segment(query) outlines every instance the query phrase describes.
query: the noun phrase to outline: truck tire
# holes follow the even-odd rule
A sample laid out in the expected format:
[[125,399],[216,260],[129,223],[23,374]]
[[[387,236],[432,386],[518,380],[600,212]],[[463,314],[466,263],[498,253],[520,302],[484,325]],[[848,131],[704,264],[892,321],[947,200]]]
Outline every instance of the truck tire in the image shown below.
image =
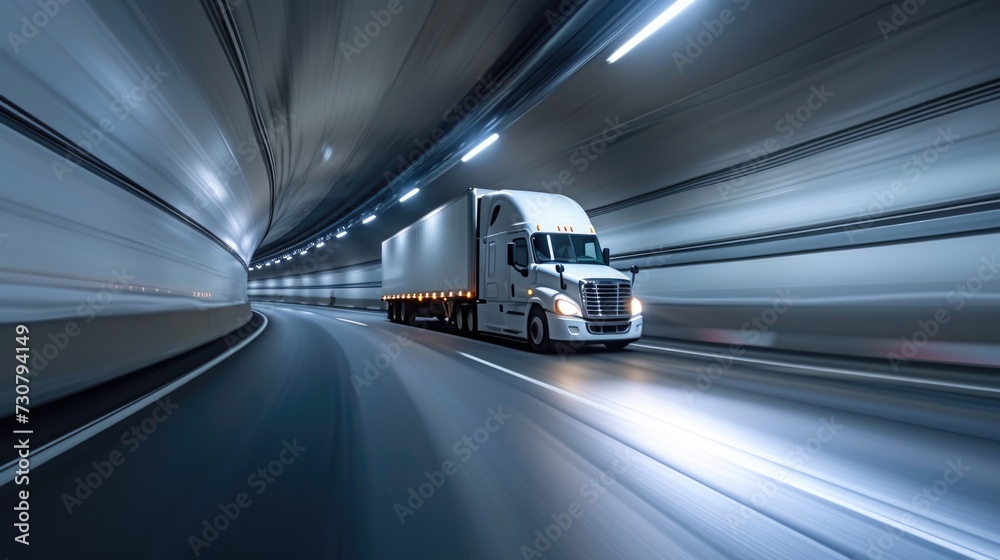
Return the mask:
[[547,323],[547,319],[544,312],[537,305],[532,307],[528,320],[527,337],[528,346],[534,352],[543,353],[547,353],[551,352],[551,342],[549,336],[549,331]]
[[465,305],[460,305],[455,307],[453,314],[453,323],[461,335],[466,335],[466,324]]
[[408,305],[404,302],[401,309],[400,319],[403,324],[410,326],[417,326],[417,316],[418,306],[414,305]]
[[466,306],[466,334],[471,337],[475,337],[478,333],[477,316],[477,312],[475,304]]

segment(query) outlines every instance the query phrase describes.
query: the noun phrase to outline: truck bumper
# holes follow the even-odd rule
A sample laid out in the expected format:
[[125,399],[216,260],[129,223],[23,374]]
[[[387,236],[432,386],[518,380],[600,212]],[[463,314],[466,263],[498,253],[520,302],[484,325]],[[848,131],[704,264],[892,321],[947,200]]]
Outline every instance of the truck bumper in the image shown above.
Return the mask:
[[628,340],[632,341],[637,340],[642,336],[643,318],[640,314],[627,320],[615,321],[590,321],[577,317],[567,316],[546,312],[549,328],[550,339],[560,341],[568,341],[586,344],[597,344]]

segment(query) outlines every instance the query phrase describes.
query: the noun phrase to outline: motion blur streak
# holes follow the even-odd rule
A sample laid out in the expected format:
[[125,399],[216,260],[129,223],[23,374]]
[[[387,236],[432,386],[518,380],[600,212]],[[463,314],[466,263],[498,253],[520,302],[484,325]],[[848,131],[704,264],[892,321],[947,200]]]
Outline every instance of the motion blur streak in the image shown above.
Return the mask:
[[[704,362],[645,350],[626,353],[586,352],[571,360],[513,352],[506,346],[375,321],[374,314],[261,304],[271,323],[255,343],[172,395],[179,409],[69,516],[62,503],[98,461],[120,445],[119,434],[150,413],[144,412],[56,459],[37,474],[39,514],[59,523],[60,539],[40,539],[40,548],[53,558],[93,542],[95,519],[121,527],[120,537],[100,541],[109,555],[173,558],[190,556],[189,539],[243,490],[254,500],[201,554],[208,558],[263,557],[401,558],[418,549],[423,558],[522,558],[521,546],[544,549],[547,529],[576,503],[583,512],[567,529],[548,530],[546,558],[655,558],[669,550],[672,558],[992,558],[999,554],[996,468],[1000,455],[995,426],[1000,417],[991,398],[788,375],[736,363],[707,390],[697,381]],[[284,440],[306,449],[258,495],[246,478],[275,458]],[[479,360],[539,381],[530,384]],[[447,460],[455,464],[452,474],[435,475]],[[177,448],[186,449],[182,464],[175,459]],[[490,422],[491,410],[505,420]]]
[[[1000,1],[982,0],[697,0],[611,65],[607,58],[678,0],[4,0],[0,5],[0,350],[7,363],[22,324],[27,380],[0,385],[4,427],[32,428],[30,481],[0,484],[0,511],[30,500],[31,547],[0,548],[9,558],[283,558],[921,560],[1000,557]],[[380,244],[469,189],[522,191],[476,221],[535,235],[595,235],[589,260],[610,262],[616,287],[551,264],[551,285],[513,273],[538,271],[538,247],[504,230],[497,245],[447,226],[398,252],[415,258],[389,277],[440,281],[440,288],[384,293]],[[507,339],[472,336],[479,308],[489,305],[496,334],[537,333],[545,350],[541,289],[565,299],[579,286],[579,299],[560,304],[566,339],[631,336],[642,318],[642,338],[614,351],[559,341],[553,354],[534,353]],[[463,312],[405,326],[417,308],[443,300],[456,282],[430,261],[450,248],[502,273],[492,285],[456,287]],[[44,456],[44,446],[129,402],[149,402],[153,403],[69,450]],[[205,365],[254,332],[252,309],[269,316],[269,328],[211,368]],[[535,223],[557,214],[554,194],[567,197],[581,222]],[[460,158],[493,133],[503,138],[463,164]],[[160,391],[202,367],[205,372],[159,399]],[[19,465],[23,445],[0,459],[8,473]]]
[[[882,37],[879,21],[891,22],[894,7],[877,2],[757,5],[718,1],[692,4],[679,18],[614,65],[595,59],[505,133],[499,156],[476,158],[474,171],[456,167],[438,179],[422,199],[430,209],[469,185],[538,190],[541,213],[547,192],[569,195],[589,210],[616,267],[641,266],[635,291],[645,305],[647,335],[703,342],[854,356],[1000,366],[1000,348],[994,318],[1000,309],[1000,270],[996,264],[1000,211],[996,178],[1000,171],[1000,43],[995,32],[1000,6],[990,2],[929,2],[908,19],[906,32]],[[376,308],[380,305],[377,243],[409,223],[413,215],[386,214],[375,231],[361,230],[305,260],[252,272],[248,292],[256,299]],[[689,48],[703,25],[728,7],[740,16],[706,47]],[[734,74],[721,61],[737,59],[745,70]],[[757,27],[768,14],[770,30]]]

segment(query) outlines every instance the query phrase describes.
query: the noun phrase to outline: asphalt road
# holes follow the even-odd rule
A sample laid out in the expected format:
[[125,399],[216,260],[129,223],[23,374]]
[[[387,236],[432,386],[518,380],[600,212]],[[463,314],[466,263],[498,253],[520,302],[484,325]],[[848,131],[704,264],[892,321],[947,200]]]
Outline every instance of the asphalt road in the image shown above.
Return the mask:
[[[31,545],[5,544],[10,558],[338,558],[353,559],[452,558],[641,559],[1000,558],[1000,401],[995,377],[938,376],[910,383],[886,373],[826,364],[803,367],[748,356],[712,355],[649,341],[619,352],[596,349],[565,356],[534,355],[511,343],[463,338],[450,333],[391,324],[381,314],[264,303],[254,307],[269,317],[269,327],[247,347],[162,401],[35,469],[30,474]],[[13,520],[14,484],[0,487],[0,502]]]

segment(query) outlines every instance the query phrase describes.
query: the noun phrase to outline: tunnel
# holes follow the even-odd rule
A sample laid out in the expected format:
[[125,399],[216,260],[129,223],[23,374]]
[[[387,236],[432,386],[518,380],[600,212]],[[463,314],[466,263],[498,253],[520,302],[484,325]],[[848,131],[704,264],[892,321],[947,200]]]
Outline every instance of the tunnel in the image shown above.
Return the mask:
[[915,560],[1000,559],[1000,2],[985,0],[5,0],[0,3],[0,347],[8,380],[0,387],[6,442],[0,477],[5,558],[560,559]]

